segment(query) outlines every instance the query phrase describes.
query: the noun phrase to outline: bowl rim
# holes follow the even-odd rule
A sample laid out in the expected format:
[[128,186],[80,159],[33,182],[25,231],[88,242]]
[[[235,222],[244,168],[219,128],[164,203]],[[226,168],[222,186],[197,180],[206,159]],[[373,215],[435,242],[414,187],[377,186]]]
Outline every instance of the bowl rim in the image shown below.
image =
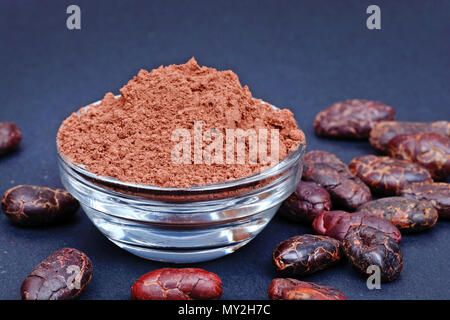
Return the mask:
[[[241,178],[222,182],[207,184],[200,186],[194,186],[186,188],[174,187],[162,187],[151,185],[146,185],[129,182],[126,182],[110,177],[101,176],[93,173],[85,169],[83,165],[73,163],[66,157],[60,153],[58,139],[56,139],[57,154],[59,159],[66,164],[69,168],[82,175],[95,180],[98,182],[117,186],[123,188],[131,188],[139,190],[162,192],[198,192],[220,190],[242,186],[270,178],[281,174],[284,172],[297,162],[299,157],[301,157],[306,147],[306,141],[299,144],[296,150],[292,151],[276,164],[255,174]],[[76,113],[79,115],[81,110],[86,110],[101,103],[102,100],[99,100],[79,109]],[[267,104],[276,109],[278,108],[266,102],[261,100],[262,102]],[[121,96],[119,95],[115,95],[115,99]],[[297,127],[300,129],[297,122]]]

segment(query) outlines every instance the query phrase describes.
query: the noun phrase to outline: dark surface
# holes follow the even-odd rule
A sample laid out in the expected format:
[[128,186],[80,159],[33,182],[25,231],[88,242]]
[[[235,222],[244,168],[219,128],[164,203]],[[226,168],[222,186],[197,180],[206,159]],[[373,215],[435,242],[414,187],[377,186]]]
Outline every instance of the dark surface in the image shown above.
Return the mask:
[[[19,151],[0,159],[0,193],[19,183],[61,187],[56,160],[55,136],[60,123],[74,110],[99,99],[108,91],[115,92],[142,68],[151,69],[162,64],[182,63],[195,56],[200,64],[234,70],[255,95],[278,106],[291,108],[307,136],[309,149],[326,149],[348,162],[355,156],[373,152],[368,142],[342,141],[319,139],[313,133],[312,125],[315,114],[335,101],[358,98],[381,101],[396,108],[398,119],[409,121],[450,120],[450,41],[450,1],[377,1],[382,11],[382,30],[368,30],[365,25],[367,7],[373,1],[126,1],[98,0],[77,1],[47,0],[33,1],[1,0],[0,5],[0,43],[1,89],[0,121],[15,121],[23,130],[23,140]],[[0,299],[20,299],[20,285],[30,271],[53,251],[65,247],[73,247],[83,251],[91,258],[94,268],[93,278],[80,299],[129,299],[131,286],[138,277],[151,270],[171,265],[142,260],[118,248],[103,236],[80,210],[73,223],[47,228],[24,229],[11,225],[6,216],[0,215]],[[351,299],[450,299],[450,221],[440,221],[430,232],[404,236],[401,246],[405,261],[404,272],[397,281],[382,285],[382,290],[368,290],[364,280],[347,262],[302,279],[339,288]],[[192,265],[218,274],[223,279],[224,299],[265,299],[268,286],[277,275],[271,260],[272,249],[281,241],[313,229],[276,217],[256,239],[232,255],[214,261]],[[76,2],[82,9],[82,31],[69,31],[66,27],[66,7]]]

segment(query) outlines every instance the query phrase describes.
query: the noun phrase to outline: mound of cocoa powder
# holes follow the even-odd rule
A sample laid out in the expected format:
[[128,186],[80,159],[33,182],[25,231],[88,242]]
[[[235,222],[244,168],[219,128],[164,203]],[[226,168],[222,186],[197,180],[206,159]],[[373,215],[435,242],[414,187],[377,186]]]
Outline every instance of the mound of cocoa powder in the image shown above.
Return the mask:
[[[242,87],[237,75],[230,70],[222,71],[198,65],[194,57],[185,64],[160,67],[151,71],[142,70],[120,90],[121,97],[115,98],[112,93],[107,93],[100,104],[74,113],[62,123],[57,136],[60,153],[74,163],[85,167],[89,171],[98,175],[112,177],[121,181],[165,187],[186,187],[226,181],[245,177],[259,172],[267,168],[271,164],[251,164],[248,160],[243,164],[206,164],[176,164],[172,161],[171,153],[178,141],[171,141],[172,132],[176,129],[182,128],[193,131],[194,122],[201,121],[203,132],[209,129],[219,130],[225,135],[226,129],[269,129],[279,129],[279,160],[305,142],[304,134],[298,127],[291,111],[286,109],[276,110],[260,100],[255,100],[247,86]],[[246,152],[250,148],[246,138]],[[202,144],[204,148],[209,144]]]

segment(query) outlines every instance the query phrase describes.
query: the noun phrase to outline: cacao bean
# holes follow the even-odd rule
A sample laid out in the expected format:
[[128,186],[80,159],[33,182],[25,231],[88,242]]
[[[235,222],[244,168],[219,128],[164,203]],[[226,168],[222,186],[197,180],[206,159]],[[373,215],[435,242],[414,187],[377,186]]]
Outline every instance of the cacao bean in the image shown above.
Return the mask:
[[386,154],[388,149],[388,142],[396,136],[406,134],[425,132],[433,132],[441,134],[450,138],[450,121],[422,122],[411,122],[389,121],[379,121],[370,133],[370,138],[369,140],[372,147],[379,153]]
[[26,226],[40,226],[65,221],[71,218],[79,208],[79,204],[77,200],[67,192],[63,190],[39,186],[20,185],[6,191],[2,200],[2,209],[6,216],[12,220],[15,224]]
[[276,269],[287,276],[302,276],[314,273],[324,269],[334,264],[340,260],[342,254],[341,249],[341,243],[335,239],[330,237],[315,235],[303,235],[290,238],[280,243],[273,252],[273,259]]
[[331,210],[331,201],[330,196],[326,189],[313,182],[300,181],[294,193],[289,198],[284,201],[282,210],[281,211],[282,215],[294,221],[307,222],[311,222],[314,218],[325,210]]
[[314,128],[317,135],[326,137],[339,138],[365,139],[369,138],[370,132],[377,122],[384,120],[393,120],[395,116],[395,109],[380,102],[357,99],[352,99],[335,103],[319,113],[314,120]]
[[369,186],[372,192],[381,195],[398,195],[402,187],[412,182],[432,182],[431,176],[427,170],[419,165],[403,160],[395,159],[383,156],[367,155],[354,158],[349,164],[350,170]]
[[172,268],[165,268],[152,271],[139,278],[134,284],[131,289],[131,296],[133,300],[208,300],[219,299],[222,294],[222,284],[220,278],[215,274],[199,268],[184,268],[180,269]]
[[446,183],[411,183],[403,188],[401,191],[401,195],[407,197],[412,198],[423,201],[427,201],[431,202],[438,211],[439,217],[446,219],[450,219],[450,184]]
[[380,271],[381,281],[388,282],[397,279],[403,268],[403,256],[398,243],[395,240],[385,233],[373,228],[365,226],[351,227],[345,237],[343,243],[344,251],[350,262],[360,273],[368,275],[368,267],[373,266],[378,267]]
[[78,250],[69,248],[63,248],[53,253],[36,267],[27,277],[22,284],[21,289],[21,295],[23,300],[64,300],[73,299],[79,295],[89,283],[92,277],[92,265],[90,259],[82,252]]
[[387,234],[400,243],[401,239],[401,234],[397,227],[387,220],[374,215],[358,212],[350,213],[343,211],[327,211],[316,217],[313,223],[314,230],[320,234],[332,237],[338,240],[342,241],[350,228],[354,226],[369,226]]
[[432,204],[426,201],[421,201],[404,197],[388,197],[369,202],[361,206],[358,211],[369,214],[375,215],[391,222],[402,232],[416,232],[431,228],[436,224],[438,217],[437,211]]
[[268,290],[268,297],[272,300],[345,300],[347,299],[344,293],[339,290],[332,287],[320,285],[289,278],[277,278],[272,280]]
[[450,138],[437,133],[428,132],[430,133],[419,133],[397,136],[390,140],[388,147],[388,154],[393,157],[414,162],[426,168],[434,179],[440,180],[444,180],[450,175]]
[[304,161],[303,178],[308,181],[313,181],[325,188],[330,193],[333,203],[341,206],[352,211],[364,203],[371,200],[371,194],[369,188],[355,175],[349,170],[346,164],[333,154],[325,151],[309,151],[305,156]]
[[9,122],[0,122],[0,155],[8,153],[16,149],[20,143],[22,138],[22,133],[18,126],[13,123]]

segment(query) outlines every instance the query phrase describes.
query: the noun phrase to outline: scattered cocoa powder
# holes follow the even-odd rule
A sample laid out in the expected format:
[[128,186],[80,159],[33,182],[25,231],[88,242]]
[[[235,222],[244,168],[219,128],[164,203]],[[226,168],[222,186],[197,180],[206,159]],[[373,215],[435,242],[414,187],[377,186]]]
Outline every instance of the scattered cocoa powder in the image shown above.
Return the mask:
[[[194,121],[201,121],[203,133],[209,129],[219,130],[225,136],[226,129],[269,129],[279,129],[279,160],[305,142],[304,134],[297,126],[292,112],[287,109],[276,110],[260,100],[255,100],[247,86],[242,87],[236,74],[231,71],[219,71],[213,68],[200,67],[194,57],[185,64],[160,67],[151,71],[142,70],[120,90],[121,96],[116,98],[112,93],[107,93],[99,105],[80,109],[78,113],[74,113],[62,123],[57,136],[59,150],[62,155],[74,163],[83,166],[91,172],[101,176],[112,177],[124,182],[167,187],[188,187],[237,179],[257,173],[267,168],[271,164],[252,164],[247,161],[243,164],[176,164],[172,161],[171,152],[178,141],[171,141],[173,130],[181,128],[193,132]],[[246,142],[247,156],[249,146]]]

